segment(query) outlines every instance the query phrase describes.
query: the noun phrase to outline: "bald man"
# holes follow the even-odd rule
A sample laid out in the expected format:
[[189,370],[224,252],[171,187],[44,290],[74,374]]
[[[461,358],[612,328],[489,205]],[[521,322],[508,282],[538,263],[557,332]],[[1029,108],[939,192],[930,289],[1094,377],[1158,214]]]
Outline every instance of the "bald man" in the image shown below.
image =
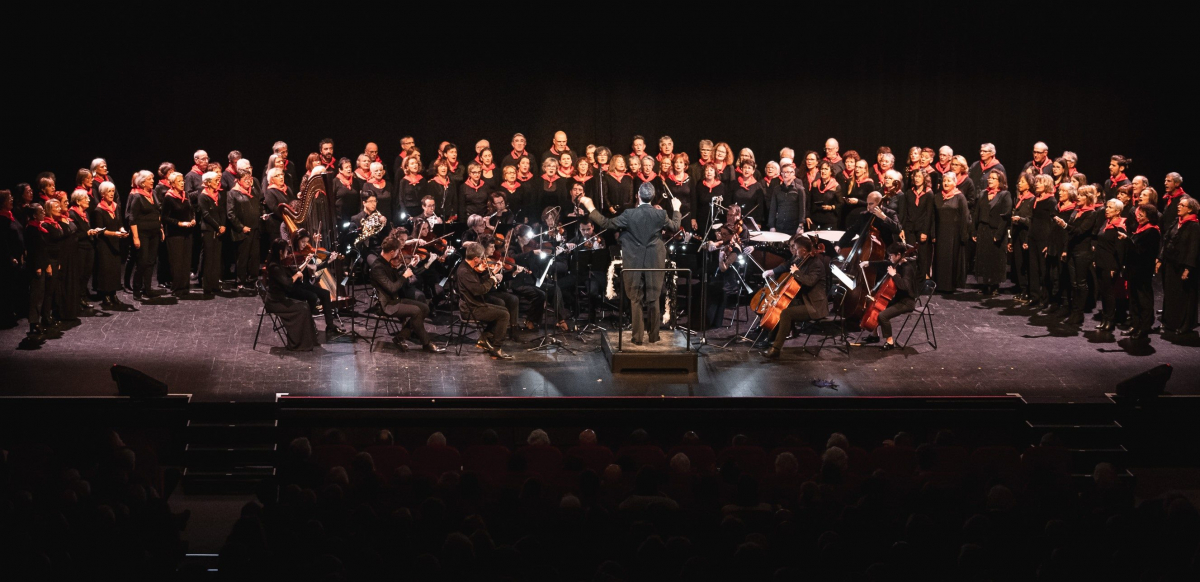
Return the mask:
[[834,138],[829,138],[826,142],[824,147],[825,155],[822,159],[830,163],[833,171],[833,175],[837,176],[844,173],[846,168],[844,162],[839,153],[840,147],[838,141]]
[[371,163],[381,162],[378,155],[378,147],[376,143],[372,142],[368,142],[365,147],[363,154],[366,155]]
[[557,131],[554,135],[552,145],[549,150],[543,153],[539,161],[542,162],[549,158],[553,158],[558,159],[562,153],[574,153],[569,149],[567,134],[562,131]]
[[897,241],[901,228],[896,212],[882,205],[882,194],[876,190],[867,196],[867,208],[849,226],[844,234],[835,246],[835,251],[851,246],[854,238],[867,230],[869,224],[878,229],[881,235],[880,240],[885,246]]
[[195,198],[203,187],[202,176],[207,171],[207,167],[209,163],[209,156],[205,150],[197,150],[193,155],[194,162],[193,166],[184,177],[185,183],[185,190],[191,198]]

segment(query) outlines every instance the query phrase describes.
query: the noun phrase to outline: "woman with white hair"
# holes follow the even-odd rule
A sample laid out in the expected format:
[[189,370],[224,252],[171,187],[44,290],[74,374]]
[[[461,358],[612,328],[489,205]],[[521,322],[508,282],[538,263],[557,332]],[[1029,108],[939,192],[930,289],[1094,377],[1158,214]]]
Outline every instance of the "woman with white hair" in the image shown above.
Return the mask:
[[200,281],[204,297],[208,299],[221,288],[223,236],[226,232],[227,216],[226,209],[221,205],[219,196],[220,176],[217,172],[207,172],[202,175],[202,186],[197,198],[197,218],[200,223],[202,245],[200,267]]
[[73,280],[67,282],[69,292],[68,300],[78,304],[81,309],[92,309],[87,299],[87,286],[92,277],[95,257],[95,237],[100,230],[91,224],[88,210],[91,205],[91,188],[84,190],[78,190],[72,193],[71,199],[72,203],[68,215],[76,228],[74,248],[63,248],[67,252],[73,252],[76,263],[76,271]]
[[935,246],[934,255],[934,277],[939,293],[952,293],[965,284],[965,274],[966,260],[965,246],[970,239],[972,225],[967,201],[958,185],[971,183],[965,177],[961,178],[952,170],[944,174],[942,180],[942,194],[933,200],[936,213],[936,225],[933,240]]
[[188,293],[190,285],[192,246],[195,232],[196,218],[191,204],[184,190],[184,176],[178,172],[173,172],[166,177],[169,187],[163,198],[161,221],[164,229],[168,263],[171,280],[172,293],[177,296],[183,296]]
[[101,307],[108,310],[122,306],[115,293],[121,289],[122,258],[122,242],[128,235],[123,226],[123,220],[119,215],[116,200],[116,186],[111,182],[102,182],[98,187],[98,204],[91,210],[90,222],[98,232],[95,243],[95,255],[92,284],[94,291],[101,296]]
[[1097,281],[1098,297],[1102,302],[1102,322],[1095,327],[1102,332],[1111,332],[1115,326],[1117,311],[1116,279],[1122,268],[1124,249],[1123,239],[1127,237],[1129,229],[1123,216],[1125,204],[1114,198],[1105,203],[1104,220],[1095,238],[1093,265]]
[[153,199],[154,174],[146,170],[142,170],[133,175],[132,188],[127,201],[127,208],[135,260],[132,283],[133,295],[135,299],[151,298],[161,294],[152,288],[152,278],[158,258],[159,246],[164,237],[159,209]]
[[281,168],[273,167],[267,171],[266,191],[264,195],[264,202],[265,210],[270,212],[270,217],[267,221],[266,232],[272,240],[282,238],[281,229],[283,222],[283,206],[287,206],[295,200],[294,196],[289,190],[286,184],[286,176]]
[[93,159],[90,165],[90,170],[93,179],[92,182],[91,197],[96,204],[101,199],[100,192],[100,186],[105,182],[112,182],[107,163],[105,159],[97,157]]
[[1094,187],[1086,186],[1079,189],[1076,206],[1067,218],[1059,217],[1055,219],[1064,236],[1065,244],[1061,255],[1066,264],[1071,290],[1070,298],[1071,308],[1067,324],[1072,325],[1081,325],[1084,320],[1084,308],[1089,292],[1089,274],[1092,269],[1093,250],[1092,245],[1100,218],[1097,211],[1098,206],[1094,206],[1097,194]]
[[1197,325],[1197,276],[1195,272],[1200,257],[1200,224],[1197,219],[1200,203],[1195,199],[1185,195],[1177,201],[1177,217],[1173,223],[1164,223],[1163,247],[1158,265],[1163,284],[1163,308],[1161,319],[1163,332],[1179,335],[1189,334]]
[[364,201],[369,194],[376,198],[376,211],[380,213],[391,222],[395,222],[395,215],[397,211],[393,194],[394,188],[392,184],[387,183],[385,176],[385,166],[379,162],[372,162],[370,166],[370,175],[366,181],[361,183],[360,194],[360,203]]

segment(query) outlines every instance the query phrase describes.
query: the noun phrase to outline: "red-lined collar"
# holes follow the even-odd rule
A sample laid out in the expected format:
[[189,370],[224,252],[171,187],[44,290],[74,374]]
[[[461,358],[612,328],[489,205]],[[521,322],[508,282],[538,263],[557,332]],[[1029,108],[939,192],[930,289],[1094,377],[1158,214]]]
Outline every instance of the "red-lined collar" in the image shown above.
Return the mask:
[[565,173],[560,169],[557,173],[560,178],[566,179],[572,177],[573,173],[569,172]]
[[1000,191],[998,187],[994,189],[989,187],[985,189],[985,191],[988,195],[992,195],[993,196],[999,193]]
[[471,188],[477,192],[480,191],[478,190],[487,184],[482,179],[476,184],[472,184],[469,178],[464,181],[464,185]]
[[569,152],[570,152],[569,146],[566,150],[560,151],[556,150],[554,146],[553,145],[549,148],[549,152],[553,155],[557,157],[562,155],[562,153]]
[[715,178],[711,180],[707,180],[707,179],[702,182],[703,185],[711,189],[715,188],[716,186],[721,184],[721,180]]
[[456,159],[456,161],[452,163],[447,161],[447,165],[449,166],[449,170],[451,173],[456,172],[459,166],[459,163]]
[[1163,199],[1168,206],[1175,198],[1180,198],[1186,195],[1186,193],[1182,187],[1177,187],[1174,191],[1170,193],[1164,194]]
[[985,165],[981,161],[980,166],[981,172],[986,172],[993,167],[1000,164],[997,158],[993,157],[990,162],[990,163]]
[[1136,235],[1150,229],[1160,230],[1160,234],[1161,232],[1160,228],[1156,225],[1151,223],[1148,223],[1141,225],[1135,230],[1134,235]]
[[944,167],[940,161],[933,166],[933,169],[939,173],[944,174],[949,171],[949,167]]
[[915,205],[919,206],[922,197],[932,191],[932,188],[926,183],[924,188],[920,190],[910,189],[913,193],[915,197]]
[[877,175],[882,179],[885,171],[880,168],[877,162],[871,166],[872,167]]
[[334,162],[334,158],[332,154],[327,158],[319,154],[319,160],[321,164],[327,168],[330,168]]
[[1178,220],[1177,229],[1183,227],[1186,223],[1191,222],[1200,222],[1200,218],[1198,218],[1196,214],[1189,214],[1184,216],[1179,217]]
[[772,177],[768,176],[764,176],[762,182],[766,187],[770,187],[772,180],[776,180],[780,181],[783,179],[779,176]]
[[36,228],[42,233],[48,233],[44,225],[45,221],[30,220],[26,226]]
[[618,174],[611,171],[607,174],[618,181],[622,181],[628,174],[624,172]]
[[500,183],[500,187],[504,188],[506,190],[511,194],[520,188],[521,184],[518,182],[510,182],[504,181]]
[[372,176],[372,177],[365,181],[368,183],[381,190],[385,188],[387,182],[383,179],[379,179]]
[[556,173],[552,175],[548,174],[541,175],[542,178],[547,182],[552,185],[561,177]]
[[682,186],[685,182],[689,180],[688,174],[686,172],[682,174],[683,178],[682,180],[676,177],[676,175],[671,175],[670,178],[674,183],[675,181],[676,186]]
[[526,182],[533,178],[534,174],[530,171],[525,173],[521,173],[518,169],[517,179],[522,182]]
[[838,154],[834,154],[833,157],[826,156],[822,158],[824,160],[834,164],[839,163],[844,159]]
[[1062,203],[1060,202],[1058,206],[1058,212],[1065,212],[1072,211],[1076,209],[1076,204],[1073,202]]
[[759,182],[752,177],[751,176],[748,183],[745,181],[744,176],[738,176],[737,180],[740,186],[744,189],[748,189]]
[[433,181],[444,187],[448,186],[450,181],[448,177],[444,177],[439,175],[435,175],[430,179]]
[[364,181],[368,181],[372,178],[370,171],[365,171],[360,168],[354,170],[354,175]]
[[1035,198],[1034,193],[1027,191],[1024,193],[1020,194],[1014,208],[1019,208],[1023,201]]
[[202,176],[204,172],[204,170],[200,169],[197,165],[193,165],[191,169],[191,172]]
[[1046,167],[1052,163],[1048,155],[1040,165],[1035,160],[1031,160],[1031,167],[1037,169],[1040,173]]
[[655,157],[656,161],[660,162],[664,159],[664,154],[660,152]]
[[1044,194],[1036,197],[1036,202],[1040,202],[1044,200],[1048,199],[1054,196],[1055,192],[1052,191],[1044,193]]
[[965,173],[961,176],[956,176],[956,186],[962,184],[968,177],[967,173]]
[[854,173],[853,169],[847,169],[840,173],[848,182],[852,182],[855,180]]
[[110,218],[115,218],[116,216],[117,205],[116,205],[115,201],[110,203],[106,200],[102,200],[97,204],[97,208],[106,212],[110,215]]
[[224,171],[232,175],[236,176],[237,172],[236,167],[232,164],[228,164]]
[[648,178],[644,172],[639,172],[637,176],[643,183],[650,182],[655,179],[659,175],[651,173]]
[[86,212],[82,211],[78,206],[72,206],[71,209],[78,216],[86,223],[90,224],[90,221],[88,217]]
[[169,189],[166,194],[183,202],[187,202],[188,201],[185,193],[181,191],[177,191],[173,189]]
[[528,156],[527,150],[522,150],[519,152],[514,149],[510,153],[511,158],[515,160],[519,160],[522,156]]
[[219,203],[219,191],[215,190],[205,187],[202,192],[204,196],[208,197],[210,199],[215,203]]
[[956,188],[948,192],[942,192],[942,196],[944,200],[948,200],[962,193]]
[[1118,216],[1107,220],[1101,230],[1103,232],[1110,228],[1120,229],[1127,230],[1125,218],[1120,216]]
[[137,194],[152,200],[152,198],[150,194],[140,188],[132,188],[130,194]]
[[1110,177],[1110,181],[1113,186],[1116,186],[1123,182],[1128,180],[1127,176],[1122,172],[1115,176]]
[[233,191],[237,191],[249,197],[253,197],[253,194],[242,187],[239,181],[232,188]]
[[494,162],[488,165],[484,165],[477,156],[474,161],[478,164],[483,172],[488,172],[494,170],[496,166]]
[[336,176],[338,180],[342,185],[348,189],[352,189],[353,181],[353,176],[349,178],[343,178],[342,174],[339,172]]
[[814,187],[819,193],[824,193],[837,187],[837,182],[832,177],[827,181],[818,179]]
[[855,184],[860,186],[868,182],[872,182],[871,178],[868,175],[868,177],[862,180],[855,180]]
[[594,177],[591,175],[583,176],[575,173],[572,177],[575,181],[581,183],[585,183]]
[[404,176],[404,180],[415,186],[416,185],[421,182],[422,178],[421,174],[407,174]]

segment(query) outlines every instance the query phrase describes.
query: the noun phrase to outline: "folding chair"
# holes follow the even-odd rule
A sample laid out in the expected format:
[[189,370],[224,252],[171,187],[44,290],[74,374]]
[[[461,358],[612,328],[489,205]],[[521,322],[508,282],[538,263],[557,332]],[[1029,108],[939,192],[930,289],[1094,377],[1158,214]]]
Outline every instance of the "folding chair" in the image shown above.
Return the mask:
[[398,333],[401,322],[396,318],[385,314],[376,288],[372,285],[368,285],[366,289],[369,301],[369,306],[364,315],[369,321],[373,319],[372,333],[370,339],[370,345],[369,352],[373,352],[379,328],[382,322],[386,334],[391,335]]
[[449,326],[449,333],[445,346],[447,350],[450,346],[451,342],[454,342],[456,347],[456,355],[461,355],[462,344],[474,333],[480,338],[486,330],[486,324],[473,318],[473,314],[470,312],[464,313],[460,312],[454,315],[454,319]]
[[904,342],[899,346],[903,348],[907,347],[919,323],[925,329],[926,341],[936,351],[937,345],[936,332],[934,326],[934,313],[931,301],[937,286],[935,280],[929,279],[924,282],[921,294],[917,299],[917,304],[913,312],[908,314],[897,333],[897,337],[901,336],[910,319],[916,314],[917,318]]
[[263,319],[269,317],[271,322],[272,330],[279,338],[284,346],[288,345],[287,340],[284,334],[284,327],[282,321],[276,314],[269,312],[266,308],[266,302],[267,290],[263,281],[260,277],[256,282],[255,287],[261,302],[258,325],[252,347],[252,350],[256,348],[260,335]]

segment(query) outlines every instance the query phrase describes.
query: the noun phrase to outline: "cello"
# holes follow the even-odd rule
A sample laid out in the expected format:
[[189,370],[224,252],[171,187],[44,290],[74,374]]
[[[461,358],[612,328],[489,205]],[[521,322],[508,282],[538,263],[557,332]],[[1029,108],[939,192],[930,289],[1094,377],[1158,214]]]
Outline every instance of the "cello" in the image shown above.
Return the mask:
[[[890,303],[895,296],[896,292],[894,277],[886,274],[879,284],[873,297],[868,296],[870,302],[862,316],[860,323],[861,328],[873,332],[878,326],[878,316]],[[908,253],[912,251],[906,251],[906,255],[901,258],[899,262],[894,265],[898,272],[899,266],[911,259]]]
[[[801,289],[800,283],[796,280],[790,269],[780,275],[774,282],[768,281],[751,299],[750,306],[760,317],[759,326],[764,329],[774,329],[779,322],[781,312],[789,307]],[[789,265],[794,264],[801,268],[816,252],[811,252],[805,256],[797,264],[794,257]]]

